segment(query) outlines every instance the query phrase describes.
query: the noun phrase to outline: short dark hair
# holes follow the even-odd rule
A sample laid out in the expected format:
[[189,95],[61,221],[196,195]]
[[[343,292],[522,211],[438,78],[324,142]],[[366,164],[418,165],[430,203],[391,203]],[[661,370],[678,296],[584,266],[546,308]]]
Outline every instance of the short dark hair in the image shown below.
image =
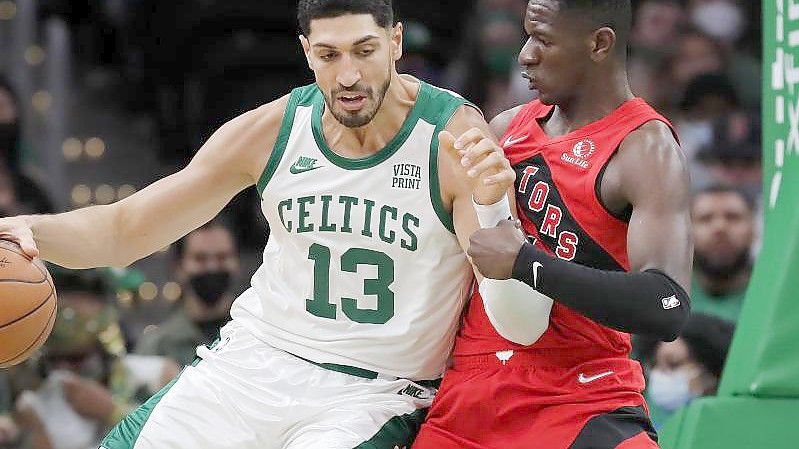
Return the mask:
[[733,337],[736,324],[717,317],[700,313],[694,313],[690,317],[681,333],[681,338],[685,341],[692,358],[717,378],[721,377],[727,356]]
[[711,96],[725,100],[732,107],[738,107],[740,103],[737,92],[731,81],[727,75],[722,73],[705,73],[696,76],[689,81],[679,105],[680,109],[684,111],[689,111],[701,104],[702,100]]
[[693,194],[693,199],[692,203],[701,196],[705,195],[724,194],[732,194],[738,196],[746,205],[750,212],[754,212],[756,208],[756,203],[754,198],[753,198],[743,190],[732,185],[717,183],[703,187]]
[[300,30],[304,36],[308,36],[310,32],[310,22],[315,19],[326,18],[333,18],[349,14],[368,14],[372,15],[375,21],[380,27],[387,28],[394,25],[394,17],[392,0],[299,0],[297,16]]
[[[220,228],[224,229],[233,235],[232,229],[228,224],[225,218],[220,216],[215,218],[212,220],[193,230],[177,241],[172,246],[172,252],[174,261],[179,263],[184,256],[186,247],[186,243],[190,236],[197,231],[213,229],[214,228]],[[235,241],[235,235],[234,237],[234,243]]]
[[608,27],[614,30],[620,43],[624,45],[619,45],[618,52],[626,55],[626,45],[632,24],[632,11],[631,0],[558,0],[563,12],[578,12],[580,18],[586,20],[595,28]]
[[[721,377],[723,369],[732,340],[735,329],[735,324],[721,318],[701,313],[691,313],[679,337],[685,342],[691,358],[701,365],[710,373],[716,377]],[[655,353],[662,342],[651,336],[636,335],[635,345],[638,356],[645,364],[651,367],[655,364]]]

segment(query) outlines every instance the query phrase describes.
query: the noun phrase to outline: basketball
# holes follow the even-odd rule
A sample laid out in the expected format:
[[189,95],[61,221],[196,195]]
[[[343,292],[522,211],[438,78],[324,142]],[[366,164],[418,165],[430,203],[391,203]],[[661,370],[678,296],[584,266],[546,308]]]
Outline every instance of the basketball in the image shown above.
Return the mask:
[[25,360],[46,341],[52,329],[56,316],[57,303],[55,290],[51,276],[41,261],[37,259],[33,261],[26,257],[19,246],[15,243],[0,239],[0,367],[5,368],[15,365]]

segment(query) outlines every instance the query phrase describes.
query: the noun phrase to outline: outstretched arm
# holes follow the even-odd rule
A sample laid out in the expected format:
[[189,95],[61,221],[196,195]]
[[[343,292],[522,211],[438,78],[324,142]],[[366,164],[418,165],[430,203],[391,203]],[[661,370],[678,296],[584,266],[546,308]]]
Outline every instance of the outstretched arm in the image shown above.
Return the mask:
[[23,216],[0,219],[0,237],[18,242],[29,256],[39,256],[44,259],[69,268],[88,268],[100,266],[125,266],[166,246],[214,217],[236,194],[257,181],[274,144],[287,101],[286,97],[244,114],[222,126],[203,146],[188,165],[178,172],[157,181],[131,196],[111,205],[95,206],[60,214]]

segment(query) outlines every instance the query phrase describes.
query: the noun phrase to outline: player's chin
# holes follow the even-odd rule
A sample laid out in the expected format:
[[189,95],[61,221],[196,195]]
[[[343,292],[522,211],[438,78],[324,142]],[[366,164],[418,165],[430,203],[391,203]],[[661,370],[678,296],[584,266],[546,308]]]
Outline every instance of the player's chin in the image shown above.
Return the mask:
[[371,122],[374,115],[365,110],[351,111],[339,110],[335,115],[340,123],[349,128],[358,128],[366,125]]
[[538,89],[534,89],[533,91],[539,101],[545,105],[549,106],[557,103],[556,99],[551,94],[544,90]]

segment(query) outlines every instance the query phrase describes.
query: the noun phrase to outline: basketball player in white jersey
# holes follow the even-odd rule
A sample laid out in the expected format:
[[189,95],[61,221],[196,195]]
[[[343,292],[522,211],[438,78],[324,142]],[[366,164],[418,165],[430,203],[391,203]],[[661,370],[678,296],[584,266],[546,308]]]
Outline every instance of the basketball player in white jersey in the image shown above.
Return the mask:
[[[515,177],[479,111],[457,95],[396,72],[395,63],[402,54],[402,25],[394,24],[391,0],[303,0],[299,1],[300,42],[317,82],[232,120],[217,131],[184,169],[117,203],[48,216],[23,216],[0,220],[0,237],[19,242],[26,253],[71,268],[125,266],[158,250],[213,218],[240,190],[256,184],[272,233],[264,252],[264,263],[252,277],[252,286],[237,299],[218,342],[197,350],[198,359],[168,386],[116,426],[101,444],[105,449],[212,449],[409,448],[435,390],[431,383],[442,375],[473,274],[463,250],[471,233],[488,217],[490,227],[510,214],[506,194]],[[471,157],[469,176],[448,152],[457,153]]]

